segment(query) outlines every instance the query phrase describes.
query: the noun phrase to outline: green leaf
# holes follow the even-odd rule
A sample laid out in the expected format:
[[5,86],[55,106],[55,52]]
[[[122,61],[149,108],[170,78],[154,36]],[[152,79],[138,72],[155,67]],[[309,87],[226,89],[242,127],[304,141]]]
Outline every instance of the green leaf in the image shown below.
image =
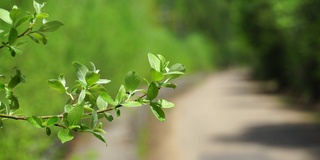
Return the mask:
[[9,100],[9,105],[10,109],[15,110],[19,109],[20,105],[19,106],[19,102],[17,98],[17,97],[12,95]]
[[12,27],[9,34],[8,40],[9,44],[13,44],[17,39],[18,37],[18,33],[16,29]]
[[59,120],[60,119],[56,116],[54,116],[50,118],[47,120],[47,122],[46,126],[48,127],[52,126],[58,122]]
[[167,88],[171,88],[175,89],[177,86],[175,84],[171,83],[165,83],[161,85]]
[[46,127],[46,132],[47,136],[50,136],[51,134],[51,129],[48,127]]
[[86,82],[88,86],[90,86],[94,84],[100,79],[100,75],[99,74],[92,71],[88,71],[85,76]]
[[154,82],[151,82],[148,88],[147,93],[147,98],[145,99],[151,100],[155,99],[158,95],[159,90],[157,86]]
[[36,19],[42,18],[46,18],[50,16],[46,13],[44,12],[36,14]]
[[157,105],[159,104],[154,103],[150,103],[150,107],[152,111],[152,112],[155,116],[156,118],[162,122],[166,121],[165,120],[165,114],[163,110]]
[[164,99],[159,99],[158,103],[160,104],[162,108],[171,108],[175,107],[175,104],[171,102],[169,102]]
[[45,3],[42,4],[38,3],[34,0],[33,2],[33,6],[36,12],[37,13],[41,13],[42,11],[43,6],[44,8]]
[[47,44],[47,39],[45,35],[39,32],[35,32],[37,31],[33,32],[27,35],[35,42],[38,43],[42,42],[44,45]]
[[86,66],[78,62],[73,62],[73,64],[76,69],[78,79],[85,84],[86,84],[86,79],[85,81],[86,74],[89,70],[88,69]]
[[104,137],[100,134],[95,132],[92,132],[93,135],[100,140],[105,143],[106,143],[106,141]]
[[113,116],[109,113],[105,112],[104,115],[106,119],[110,122],[112,122],[114,120]]
[[5,104],[0,101],[0,113],[7,114],[7,108],[6,104]]
[[156,56],[150,53],[148,53],[148,60],[151,67],[152,68],[159,72],[161,72],[161,63],[160,59]]
[[80,104],[84,101],[86,94],[86,90],[81,90],[80,95],[79,93],[78,103]]
[[186,70],[185,66],[179,63],[177,63],[173,65],[170,67],[170,72],[176,71],[181,72],[183,72],[183,74]]
[[43,120],[39,118],[36,116],[30,116],[32,117],[28,117],[27,120],[30,124],[37,128],[43,128],[42,121]]
[[164,77],[164,75],[160,72],[159,72],[154,69],[152,67],[150,71],[151,75],[152,81],[159,81],[163,79]]
[[47,22],[40,27],[38,31],[43,32],[51,32],[55,31],[60,28],[60,27],[64,25],[62,22],[58,21],[51,21]]
[[16,22],[15,27],[17,28],[23,24],[30,21],[32,18],[30,15],[27,15],[21,18]]
[[58,133],[58,137],[61,141],[63,143],[70,141],[74,138],[74,136],[70,129],[65,128],[65,129],[60,130]]
[[48,82],[49,86],[53,89],[59,92],[60,93],[64,93],[66,92],[66,88],[64,86],[61,82],[62,81],[60,81],[56,79],[49,79]]
[[21,14],[21,9],[15,8],[13,8],[10,12],[10,18],[13,22],[12,23],[14,24],[20,16]]
[[96,99],[96,103],[99,109],[102,110],[106,109],[108,106],[107,100],[106,102],[104,99],[100,96],[102,95],[98,96],[97,101]]
[[0,9],[0,19],[7,23],[7,24],[11,24],[12,26],[12,21],[10,17],[10,12],[1,8]]
[[91,129],[95,128],[96,124],[97,126],[98,120],[98,115],[96,111],[97,110],[93,110],[92,112],[91,119]]
[[125,85],[127,89],[131,92],[135,90],[139,85],[141,80],[138,74],[134,71],[130,71],[126,74],[125,79]]
[[118,117],[122,116],[121,115],[121,112],[119,108],[115,108],[117,118]]
[[111,82],[111,80],[105,79],[100,79],[95,83],[100,84],[106,84],[110,82]]
[[119,90],[116,96],[116,102],[117,104],[121,104],[126,98],[126,91],[124,86],[122,85],[121,85]]
[[68,104],[66,106],[65,104],[64,111],[64,112],[68,112],[66,113],[70,112],[70,110],[74,107],[72,105]]
[[84,111],[84,109],[82,105],[78,105],[74,107],[68,112],[67,121],[69,126],[76,125],[81,119],[83,115]]
[[143,105],[139,102],[135,101],[128,101],[130,102],[126,102],[122,104],[121,105],[125,107],[138,107]]
[[109,104],[113,105],[114,106],[117,104],[115,102],[108,93],[104,92],[102,93],[101,93],[99,97],[101,98]]

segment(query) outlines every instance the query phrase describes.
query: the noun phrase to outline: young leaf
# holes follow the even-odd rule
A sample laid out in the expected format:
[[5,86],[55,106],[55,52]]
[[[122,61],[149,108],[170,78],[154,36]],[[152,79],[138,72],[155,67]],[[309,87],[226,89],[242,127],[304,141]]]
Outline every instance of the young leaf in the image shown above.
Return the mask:
[[85,77],[87,72],[89,71],[87,67],[84,65],[78,62],[73,62],[73,64],[76,69],[78,79],[85,84],[86,84],[86,82]]
[[65,105],[64,110],[65,113],[66,111],[68,114],[73,107],[72,105],[69,104]]
[[11,24],[12,26],[12,21],[10,17],[10,12],[1,8],[0,9],[0,19],[7,23],[7,24]]
[[170,72],[176,71],[181,72],[183,72],[183,74],[186,70],[185,66],[181,64],[177,63],[173,65],[170,67]]
[[83,115],[84,111],[84,109],[82,105],[77,105],[68,112],[67,121],[69,125],[69,126],[74,125],[76,125],[81,119]]
[[15,110],[19,109],[19,105],[20,107],[19,102],[16,96],[12,95],[9,100],[9,105],[10,109]]
[[44,8],[45,3],[42,4],[38,3],[34,0],[33,2],[33,6],[36,12],[37,13],[41,13],[42,11],[43,6]]
[[95,128],[96,124],[97,126],[98,119],[98,115],[96,111],[97,110],[93,110],[92,112],[91,119],[91,129]]
[[138,74],[134,71],[131,71],[127,73],[125,77],[125,85],[127,89],[131,92],[135,90],[139,85],[141,80]]
[[99,74],[92,71],[88,71],[86,74],[85,78],[86,80],[87,85],[90,86],[94,84],[100,79],[100,75]]
[[165,114],[163,110],[157,105],[159,104],[154,103],[150,103],[150,107],[153,113],[156,117],[156,118],[162,122],[166,121],[165,120]]
[[100,84],[106,84],[110,82],[111,82],[111,80],[105,79],[100,79],[95,83]]
[[21,25],[25,23],[30,21],[32,17],[29,15],[27,15],[23,17],[18,20],[17,21],[15,25],[16,29],[17,28]]
[[164,99],[160,99],[158,102],[161,106],[163,108],[171,108],[175,107],[175,104],[171,102],[169,102]]
[[51,129],[48,127],[46,127],[46,132],[47,136],[50,136],[51,134]]
[[58,122],[59,120],[60,119],[56,116],[54,116],[50,118],[47,120],[47,122],[46,126],[48,127],[52,126]]
[[104,137],[100,134],[96,132],[92,132],[93,135],[100,140],[105,143],[106,143],[106,141]]
[[151,75],[152,81],[159,81],[163,79],[164,77],[164,75],[160,72],[159,72],[154,69],[152,67],[150,71]]
[[60,27],[64,25],[62,22],[58,21],[50,21],[46,23],[41,26],[38,31],[43,32],[51,32],[55,31],[60,28]]
[[80,95],[79,93],[78,103],[81,104],[85,98],[86,94],[86,90],[82,89],[84,90],[81,90]]
[[10,12],[10,18],[13,22],[12,23],[14,24],[20,16],[21,14],[21,9],[20,9],[15,6],[14,7]]
[[159,89],[158,89],[157,85],[153,82],[151,82],[148,88],[147,93],[147,98],[145,99],[151,100],[155,99],[157,97]]
[[126,102],[122,104],[122,106],[127,107],[138,107],[143,105],[139,102],[135,101],[128,101],[130,102]]
[[63,143],[67,142],[73,139],[74,137],[73,133],[68,129],[66,128],[63,129],[58,132],[58,137],[61,141]]
[[126,91],[124,86],[122,85],[121,85],[119,90],[116,96],[116,103],[119,104],[120,104],[125,100],[126,96]]
[[106,119],[110,122],[112,122],[114,118],[113,117],[110,113],[105,112],[104,115]]
[[156,56],[150,53],[148,53],[148,57],[149,63],[151,67],[152,68],[159,72],[161,72],[161,63],[160,59]]
[[56,79],[49,79],[48,82],[49,86],[53,89],[59,92],[60,93],[65,93],[66,91],[65,87],[64,86],[61,82],[62,81],[60,81]]
[[96,101],[96,103],[99,109],[102,110],[106,109],[108,107],[108,103],[100,96],[102,95],[98,96],[98,97]]
[[35,127],[38,128],[42,128],[43,127],[42,123],[42,119],[41,119],[36,116],[30,116],[32,117],[28,117],[27,120],[27,121]]
[[113,106],[117,104],[115,102],[108,93],[104,92],[102,93],[101,93],[99,97],[101,98],[109,104],[113,105]]
[[9,44],[13,44],[17,39],[18,37],[18,33],[16,29],[12,27],[9,34],[8,40]]
[[47,44],[47,39],[45,35],[39,32],[33,32],[27,35],[35,42],[38,43],[42,42],[44,45]]
[[117,118],[118,116],[118,119],[121,115],[120,109],[119,108],[115,108]]

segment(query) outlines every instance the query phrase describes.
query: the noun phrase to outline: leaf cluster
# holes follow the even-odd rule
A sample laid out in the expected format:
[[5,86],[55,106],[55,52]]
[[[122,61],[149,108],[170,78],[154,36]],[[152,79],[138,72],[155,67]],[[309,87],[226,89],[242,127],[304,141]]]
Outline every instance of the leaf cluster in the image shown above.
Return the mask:
[[[27,43],[22,41],[17,42],[18,39],[24,36],[28,36],[31,40],[37,43],[47,44],[48,40],[46,34],[47,32],[51,32],[55,31],[60,28],[64,24],[62,22],[54,20],[55,21],[47,21],[49,14],[43,11],[43,7],[45,6],[45,3],[41,4],[33,0],[34,13],[28,12],[24,12],[19,8],[14,5],[10,11],[0,8],[0,19],[8,25],[10,26],[8,31],[3,30],[0,27],[0,34],[4,34],[6,41],[2,41],[0,48],[7,48],[13,57],[17,55],[22,53],[21,48]],[[41,25],[38,29],[34,29],[34,26],[37,24]],[[21,26],[24,26],[27,25],[26,29],[20,31]]]

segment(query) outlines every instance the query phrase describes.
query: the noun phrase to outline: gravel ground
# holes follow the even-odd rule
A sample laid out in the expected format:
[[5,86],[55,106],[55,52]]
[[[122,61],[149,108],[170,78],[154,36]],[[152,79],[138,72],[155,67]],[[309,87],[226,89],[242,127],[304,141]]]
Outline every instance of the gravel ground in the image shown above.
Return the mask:
[[[281,98],[277,95],[264,93],[258,89],[257,83],[249,81],[244,70],[232,70],[204,77],[197,75],[198,83],[190,88],[185,83],[179,85],[180,91],[165,92],[165,96],[174,97],[169,100],[176,104],[175,108],[166,112],[166,122],[163,123],[159,122],[152,116],[148,117],[148,110],[144,109],[123,110],[122,117],[111,124],[107,126],[107,133],[108,147],[91,136],[81,136],[75,141],[72,144],[71,152],[66,159],[129,160],[138,160],[140,159],[137,153],[137,139],[140,129],[147,125],[150,130],[148,134],[149,140],[146,148],[149,153],[143,160],[320,160],[320,126],[311,123],[309,114],[293,110],[287,107],[281,102]],[[140,116],[138,123],[135,119]]]

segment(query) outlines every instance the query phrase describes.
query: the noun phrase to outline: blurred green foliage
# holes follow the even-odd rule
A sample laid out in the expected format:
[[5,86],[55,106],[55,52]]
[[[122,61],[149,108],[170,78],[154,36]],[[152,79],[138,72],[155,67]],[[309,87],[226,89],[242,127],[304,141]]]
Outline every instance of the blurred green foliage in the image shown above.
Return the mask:
[[[157,2],[152,0],[143,0],[133,1],[123,0],[115,1],[107,0],[85,1],[48,1],[44,10],[50,14],[49,20],[61,20],[65,25],[53,34],[48,34],[48,44],[44,46],[34,43],[30,43],[23,49],[24,53],[13,58],[8,51],[0,50],[1,74],[14,75],[14,67],[20,68],[29,81],[14,90],[21,103],[21,109],[31,115],[43,114],[47,115],[60,113],[67,99],[48,88],[47,79],[56,77],[63,72],[67,79],[76,79],[72,65],[72,61],[78,61],[87,65],[91,61],[95,63],[97,67],[103,69],[101,76],[112,80],[112,85],[106,87],[114,95],[123,81],[123,75],[130,70],[135,70],[145,77],[150,71],[146,70],[148,63],[146,58],[148,52],[163,55],[174,62],[178,61],[186,65],[189,72],[200,70],[208,70],[212,68],[211,60],[214,49],[205,37],[197,33],[188,34],[183,37],[178,37],[165,27],[160,19],[162,11]],[[5,125],[14,125],[16,128],[4,127],[0,133],[0,145],[4,154],[0,154],[0,159],[55,159],[62,156],[66,146],[57,146],[58,137],[48,138],[42,130],[36,131],[26,123],[17,123],[10,121],[6,121]],[[0,7],[9,10],[14,4],[26,11],[32,9],[32,1],[8,0],[1,0]],[[5,26],[0,22],[1,29],[9,29],[1,26]],[[30,42],[27,36],[23,40]],[[4,34],[0,38],[6,38]]]
[[255,77],[262,80],[275,80],[278,84],[279,91],[284,91],[291,94],[295,99],[306,104],[312,104],[318,101],[320,97],[320,57],[319,53],[320,45],[319,33],[320,23],[320,1],[316,0],[226,0],[213,0],[202,3],[190,0],[177,0],[173,2],[168,0],[158,1],[168,10],[170,17],[167,26],[181,34],[187,34],[190,32],[198,32],[206,35],[217,51],[212,60],[217,67],[225,68],[234,65],[245,64],[249,65]]

